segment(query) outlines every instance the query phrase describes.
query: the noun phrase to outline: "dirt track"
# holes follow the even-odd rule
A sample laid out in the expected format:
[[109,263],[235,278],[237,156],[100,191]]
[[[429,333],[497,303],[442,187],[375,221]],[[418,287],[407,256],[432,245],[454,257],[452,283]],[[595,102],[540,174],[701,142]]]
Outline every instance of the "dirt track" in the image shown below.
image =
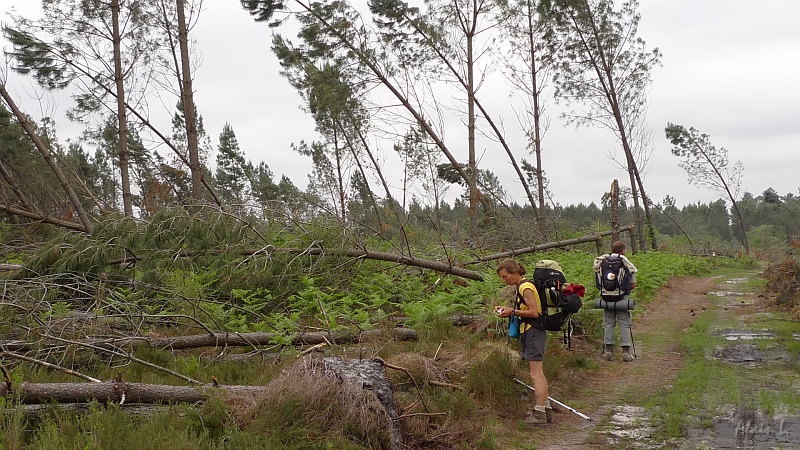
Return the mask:
[[[744,290],[730,291],[747,279],[685,277],[672,280],[640,314],[634,315],[633,332],[637,359],[630,363],[622,363],[619,348],[615,353],[615,360],[609,362],[601,359],[599,349],[578,349],[597,361],[601,368],[593,373],[591,380],[586,380],[584,386],[566,401],[557,397],[558,386],[551,387],[551,396],[563,401],[593,419],[589,422],[572,413],[556,414],[556,421],[545,430],[535,429],[531,432],[532,449],[612,449],[629,448],[650,449],[673,448],[689,449],[702,448],[800,448],[800,417],[787,416],[788,420],[781,419],[781,433],[779,446],[773,446],[775,437],[761,436],[762,446],[755,431],[741,431],[741,417],[731,419],[730,423],[720,420],[711,427],[700,429],[678,442],[664,442],[659,440],[650,422],[649,412],[636,406],[638,400],[655,392],[667,392],[684,366],[684,356],[680,352],[679,341],[684,330],[705,310],[714,311],[726,320],[742,318],[734,315],[750,316],[767,308],[767,302],[755,292]],[[777,423],[767,417],[768,424]],[[755,271],[746,276],[757,276]],[[724,298],[725,293],[731,294],[730,298]]]
[[[593,356],[603,367],[592,376],[591,384],[574,402],[587,405],[582,412],[595,420],[591,422],[572,414],[561,414],[557,416],[558,422],[551,427],[538,443],[537,448],[548,449],[608,449],[619,448],[611,434],[597,432],[600,428],[607,429],[614,413],[627,407],[627,397],[645,394],[663,388],[672,382],[682,366],[683,359],[679,351],[676,331],[685,329],[696,316],[696,310],[712,307],[705,293],[719,289],[717,280],[702,278],[685,277],[671,282],[659,292],[656,298],[647,307],[643,314],[634,316],[633,335],[637,357],[632,363],[622,363],[619,348],[615,353],[615,360],[608,362],[599,358],[599,348]],[[665,334],[662,339],[651,339],[646,335],[653,333]],[[660,345],[647,347],[646,342],[659,341]],[[635,411],[628,410],[628,416]]]

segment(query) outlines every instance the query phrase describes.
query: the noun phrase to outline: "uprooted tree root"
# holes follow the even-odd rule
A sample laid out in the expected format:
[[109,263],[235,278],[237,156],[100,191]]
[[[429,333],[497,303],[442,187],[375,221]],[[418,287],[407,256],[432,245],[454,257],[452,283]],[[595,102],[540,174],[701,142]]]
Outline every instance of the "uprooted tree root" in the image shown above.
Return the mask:
[[335,373],[325,370],[321,364],[293,364],[268,384],[260,395],[250,401],[235,397],[228,397],[223,400],[234,422],[243,429],[283,436],[287,439],[305,438],[312,436],[333,440],[355,441],[370,448],[393,448],[392,419],[373,391],[351,382],[343,382]]

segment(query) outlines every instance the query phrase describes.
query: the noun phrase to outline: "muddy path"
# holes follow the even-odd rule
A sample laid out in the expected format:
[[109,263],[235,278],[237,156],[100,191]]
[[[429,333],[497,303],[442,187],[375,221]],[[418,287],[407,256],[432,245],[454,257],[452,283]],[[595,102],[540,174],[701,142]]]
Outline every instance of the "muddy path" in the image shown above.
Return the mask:
[[[540,449],[735,449],[800,449],[800,417],[795,410],[785,414],[780,411],[760,411],[747,402],[750,407],[733,404],[715,408],[713,412],[704,411],[703,399],[697,399],[698,417],[713,417],[705,420],[688,421],[689,425],[682,438],[668,438],[646,407],[646,400],[670,392],[674,383],[684,369],[688,355],[680,343],[681,337],[700,317],[713,318],[707,332],[727,343],[705,351],[709,360],[720,359],[741,369],[743,377],[738,383],[770,383],[769,375],[776,372],[751,370],[756,365],[770,363],[770,359],[778,360],[777,373],[793,379],[783,385],[781,394],[800,398],[800,363],[778,349],[771,353],[754,344],[752,339],[769,338],[769,329],[756,318],[769,317],[770,304],[748,280],[759,275],[756,271],[741,272],[731,276],[674,278],[646,308],[634,315],[633,336],[637,358],[631,363],[622,363],[620,350],[616,349],[613,362],[600,358],[600,349],[576,349],[587,354],[600,366],[564,403],[592,418],[590,422],[570,412],[556,414],[556,421],[544,429],[532,429],[531,448]],[[559,386],[551,386],[551,397],[558,399]]]

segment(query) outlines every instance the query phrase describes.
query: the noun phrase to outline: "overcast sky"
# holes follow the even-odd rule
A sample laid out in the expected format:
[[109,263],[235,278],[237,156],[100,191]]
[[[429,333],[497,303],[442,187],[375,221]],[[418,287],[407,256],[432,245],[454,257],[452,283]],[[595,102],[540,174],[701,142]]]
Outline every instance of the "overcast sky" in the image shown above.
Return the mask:
[[[729,150],[729,163],[743,162],[744,172],[742,191],[758,195],[771,186],[781,195],[800,193],[800,44],[800,0],[770,0],[759,2],[736,0],[641,0],[639,36],[645,40],[649,48],[658,47],[663,55],[662,66],[654,69],[648,120],[653,136],[653,154],[644,174],[646,191],[656,203],[671,195],[679,205],[717,200],[721,195],[702,186],[690,185],[677,157],[672,156],[663,130],[668,121],[693,127],[710,136],[712,144]],[[255,163],[265,160],[277,178],[285,174],[304,190],[311,161],[292,152],[289,144],[316,139],[313,122],[300,109],[300,97],[279,74],[278,62],[269,49],[273,30],[252,20],[236,0],[205,0],[204,10],[192,34],[203,60],[195,75],[196,102],[214,146],[224,123],[230,122],[245,153]],[[564,204],[598,202],[615,177],[627,187],[627,175],[609,157],[621,154],[608,130],[566,127],[558,120],[556,106],[550,102],[551,125],[543,141],[545,150],[543,163],[555,201]],[[479,149],[480,165],[495,172],[520,204],[525,203],[502,149],[486,141]],[[501,118],[507,129],[517,128],[517,120],[508,105],[515,102],[504,94],[494,95],[485,88],[479,92],[496,118]],[[7,86],[28,113],[38,118],[40,107],[30,93],[30,84],[12,76]],[[13,4],[22,14],[39,9],[37,0],[0,0],[3,19]],[[467,148],[458,120],[452,120],[445,136],[452,149]],[[525,153],[525,140],[512,138],[517,158],[534,159]],[[391,172],[392,163],[387,159],[389,182],[400,186],[400,174]],[[60,137],[64,140],[74,127],[59,120]],[[60,113],[71,105],[62,96],[54,101]],[[456,157],[465,160],[466,151],[455,150]]]

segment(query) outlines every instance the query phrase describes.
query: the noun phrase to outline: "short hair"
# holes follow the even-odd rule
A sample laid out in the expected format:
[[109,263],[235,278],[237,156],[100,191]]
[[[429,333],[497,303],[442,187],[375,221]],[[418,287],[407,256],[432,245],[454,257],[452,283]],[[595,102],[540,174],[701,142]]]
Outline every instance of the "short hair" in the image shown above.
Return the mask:
[[626,243],[622,241],[616,241],[612,243],[612,253],[616,253],[618,254],[624,252],[626,248]]
[[525,275],[526,271],[525,267],[523,265],[512,259],[506,259],[499,263],[496,271],[498,274],[501,270],[505,270],[508,273],[512,273],[521,275]]

